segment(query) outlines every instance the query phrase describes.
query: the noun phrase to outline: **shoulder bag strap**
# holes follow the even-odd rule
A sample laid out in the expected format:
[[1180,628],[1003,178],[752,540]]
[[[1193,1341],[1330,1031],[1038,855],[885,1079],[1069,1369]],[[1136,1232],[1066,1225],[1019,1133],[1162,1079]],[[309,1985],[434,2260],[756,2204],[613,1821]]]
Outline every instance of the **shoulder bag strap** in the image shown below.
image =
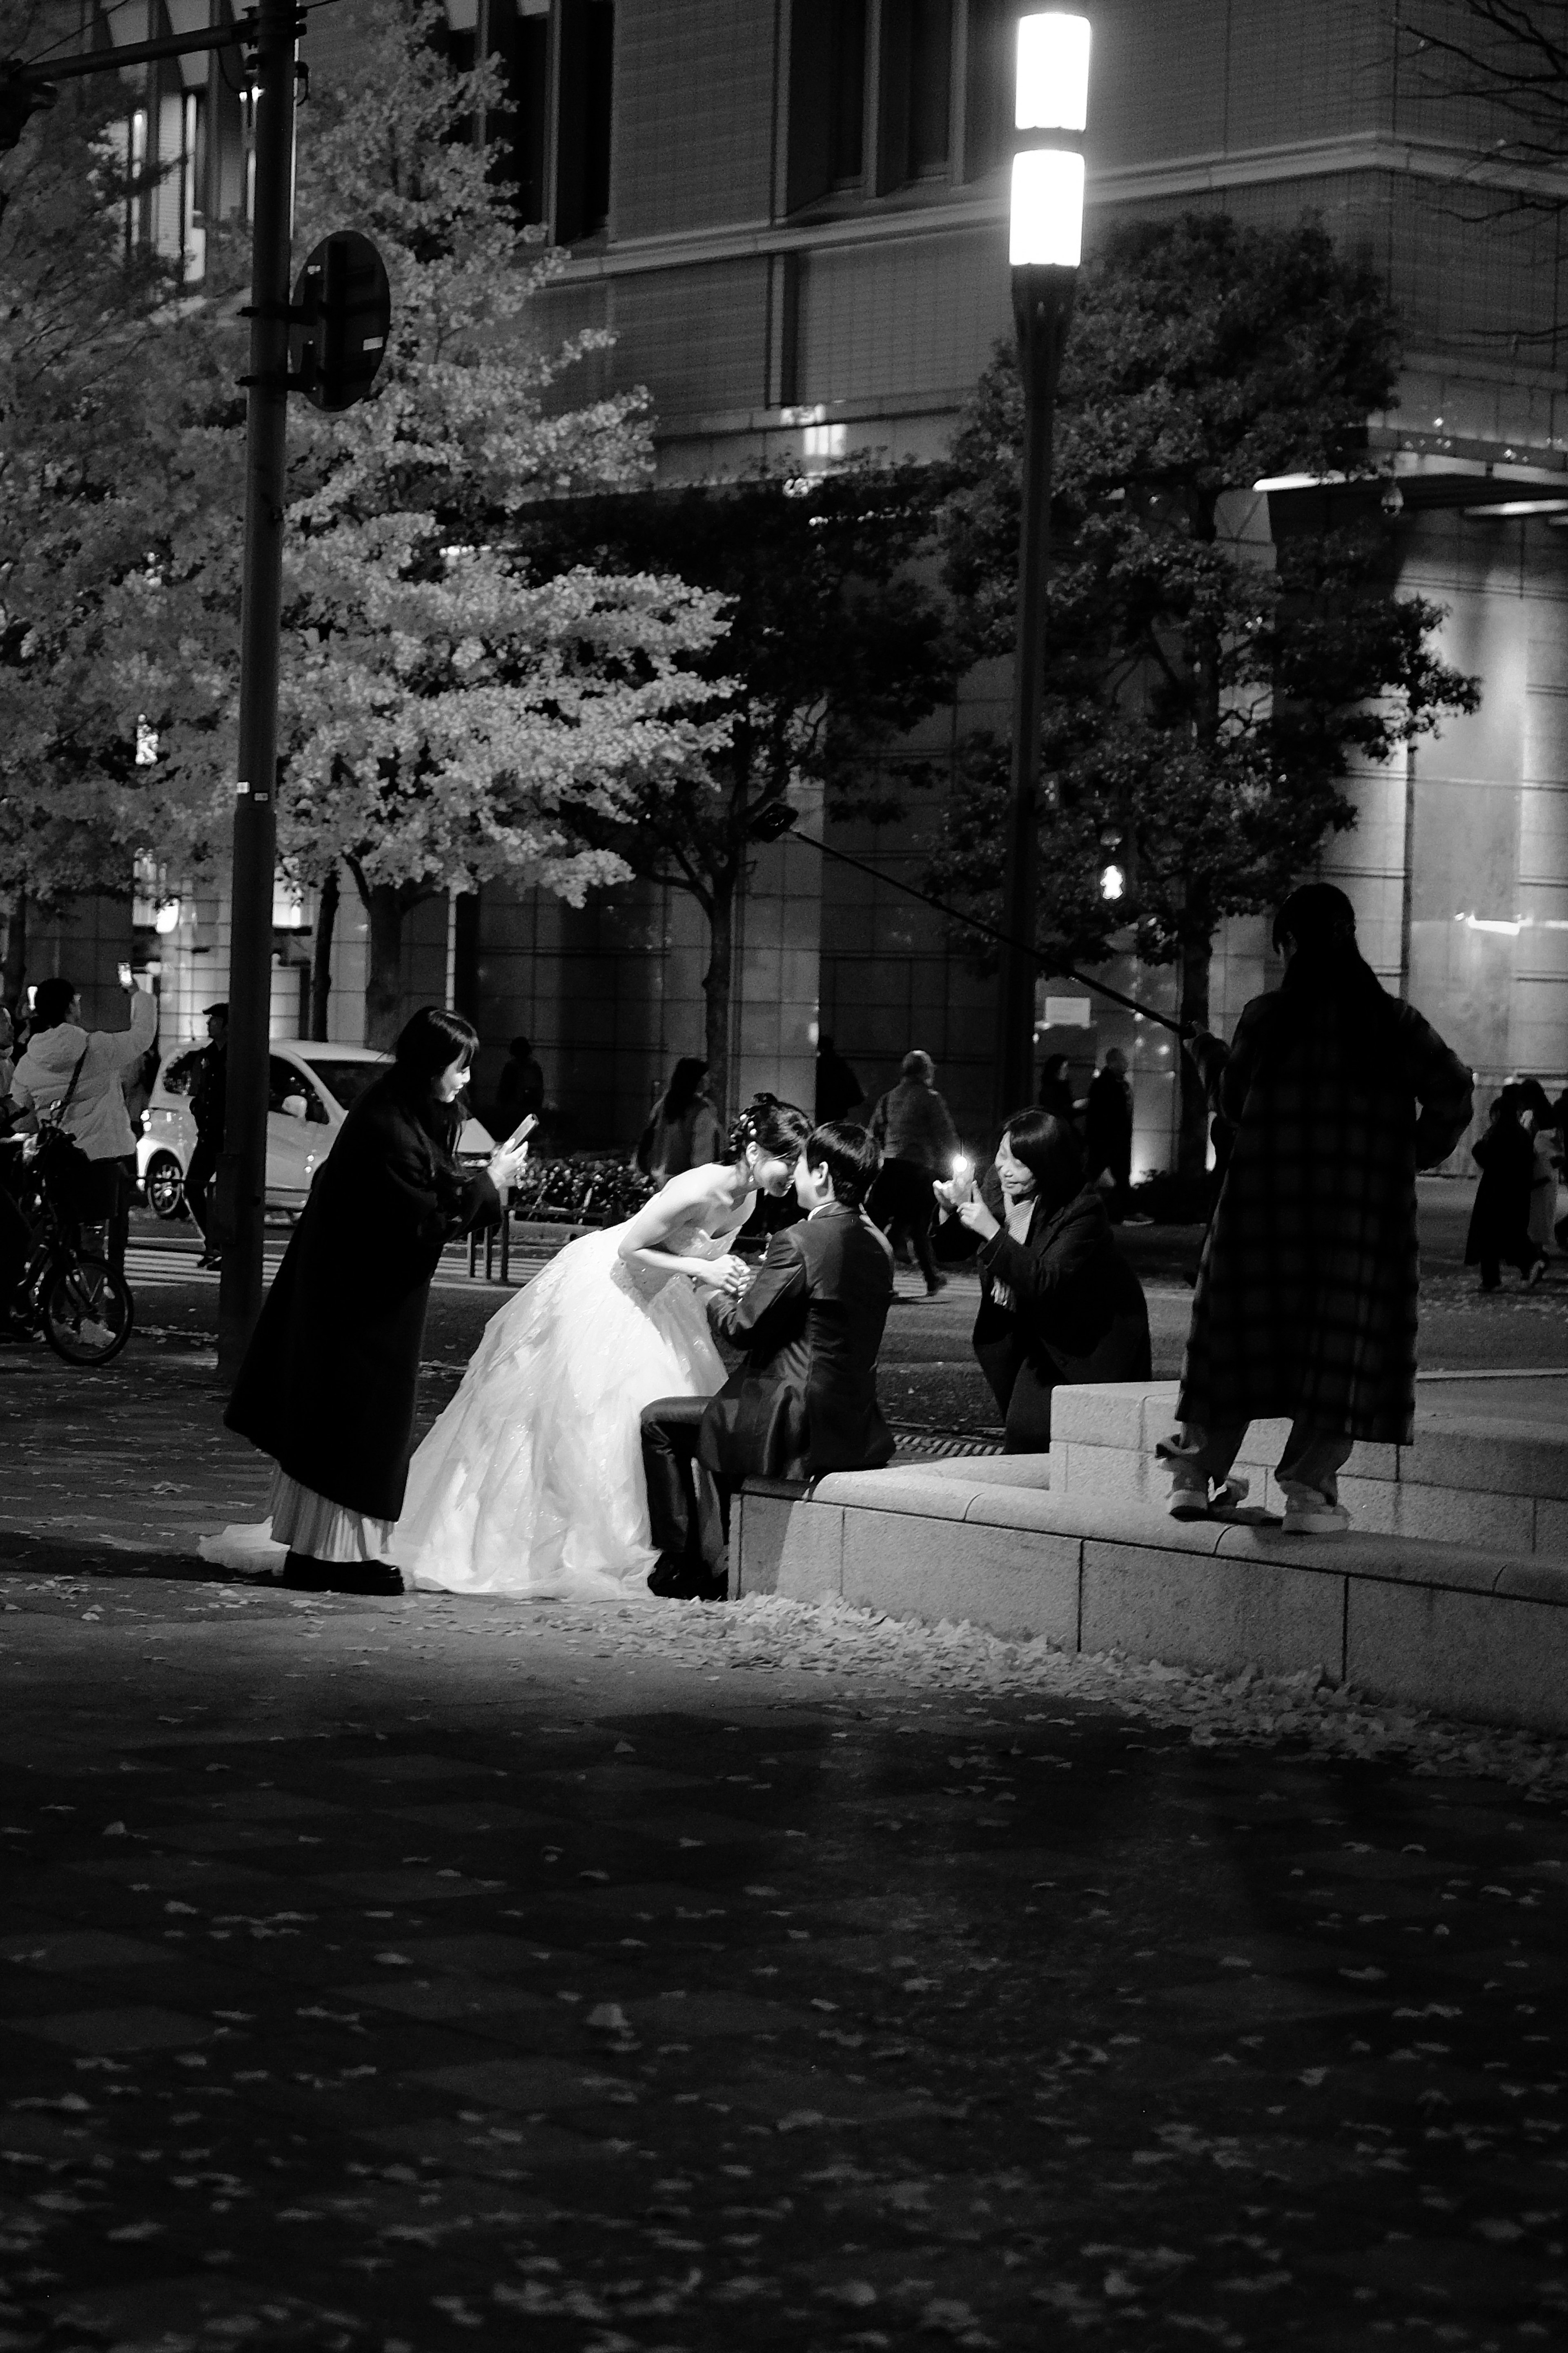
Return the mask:
[[63,1125],[65,1113],[74,1097],[79,1079],[90,1046],[90,1039],[74,1067],[69,1083],[65,1094],[48,1115],[51,1124]]

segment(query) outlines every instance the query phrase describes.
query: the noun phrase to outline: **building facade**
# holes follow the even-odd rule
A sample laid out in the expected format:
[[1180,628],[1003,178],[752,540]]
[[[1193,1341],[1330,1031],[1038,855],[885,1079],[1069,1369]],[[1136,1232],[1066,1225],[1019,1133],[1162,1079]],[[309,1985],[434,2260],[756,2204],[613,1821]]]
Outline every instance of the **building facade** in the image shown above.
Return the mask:
[[[1309,212],[1384,273],[1405,330],[1399,406],[1368,423],[1403,584],[1446,607],[1441,651],[1482,681],[1483,705],[1396,766],[1354,778],[1358,824],[1326,849],[1321,869],[1352,895],[1367,954],[1390,986],[1406,988],[1491,1089],[1515,1071],[1562,1083],[1568,1057],[1568,408],[1560,338],[1561,226],[1554,172],[1509,160],[1507,120],[1447,90],[1411,21],[1462,18],[1459,0],[1087,0],[1093,26],[1088,237],[1122,217],[1222,207],[1247,224],[1287,225]],[[1005,219],[1014,0],[447,0],[454,53],[500,56],[520,220],[542,220],[568,258],[542,304],[551,332],[607,328],[615,344],[578,373],[583,390],[647,385],[656,406],[662,479],[721,478],[766,457],[808,471],[858,449],[936,458],[1010,316]],[[994,986],[949,949],[942,923],[890,886],[921,880],[938,797],[926,792],[897,828],[829,824],[829,838],[887,876],[878,884],[796,844],[759,852],[735,952],[734,1080],[809,1100],[815,1039],[827,1031],[874,1096],[911,1043],[931,1051],[965,1135],[983,1139],[990,1095]],[[537,896],[489,888],[466,910],[433,902],[409,927],[410,999],[446,986],[476,1012],[492,1068],[512,1032],[528,1032],[579,1141],[626,1142],[674,1057],[701,1048],[703,926],[689,901],[634,886],[575,912]],[[1175,1085],[1168,1039],[1067,982],[1041,987],[1041,1051],[1060,1046],[1085,1067],[1117,1042],[1133,1065],[1140,1166],[1170,1161]],[[933,765],[976,723],[1005,726],[1009,681],[996,664],[904,748]],[[1243,922],[1216,943],[1214,1018],[1226,1028],[1267,973],[1265,924]],[[1331,491],[1303,482],[1239,492],[1236,528],[1266,540]],[[161,959],[183,1008],[199,948],[218,991],[226,926],[215,903],[205,940],[169,935]],[[352,8],[312,16],[308,45],[321,70],[352,70]],[[347,900],[332,1000],[334,1027],[355,1035],[357,945]],[[195,176],[211,203],[243,203],[243,161],[220,164],[210,139]],[[1105,976],[1169,1004],[1171,976],[1115,966]],[[281,969],[305,955],[308,905],[280,942]],[[135,7],[178,20],[174,0],[135,0]]]

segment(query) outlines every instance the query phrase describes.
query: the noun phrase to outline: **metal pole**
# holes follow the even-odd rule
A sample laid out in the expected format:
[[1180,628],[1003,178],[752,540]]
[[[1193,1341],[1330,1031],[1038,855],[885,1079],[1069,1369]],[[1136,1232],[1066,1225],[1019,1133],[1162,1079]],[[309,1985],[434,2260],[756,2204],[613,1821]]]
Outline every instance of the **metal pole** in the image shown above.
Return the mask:
[[1037,890],[1037,807],[1055,391],[1077,273],[1060,267],[1031,266],[1013,269],[1013,295],[1025,408],[1010,793],[1005,843],[995,1076],[995,1124],[1033,1100],[1036,956],[1033,952]]
[[219,1372],[227,1378],[237,1375],[261,1305],[268,1117],[270,974],[276,828],[277,716],[286,459],[288,325],[297,0],[260,0],[255,137],[252,304],[247,435],[247,476],[238,756],[233,843],[232,915],[225,1145],[218,1168],[218,1208],[223,1252],[219,1301]]

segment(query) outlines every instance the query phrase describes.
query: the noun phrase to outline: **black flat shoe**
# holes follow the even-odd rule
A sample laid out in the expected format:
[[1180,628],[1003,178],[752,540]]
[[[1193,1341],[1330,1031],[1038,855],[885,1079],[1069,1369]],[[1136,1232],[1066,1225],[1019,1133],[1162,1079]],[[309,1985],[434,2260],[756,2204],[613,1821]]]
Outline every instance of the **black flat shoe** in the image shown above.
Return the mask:
[[401,1596],[404,1590],[401,1572],[393,1565],[377,1562],[329,1563],[290,1551],[286,1557],[281,1582],[286,1588],[298,1591],[326,1592],[374,1598]]
[[647,1580],[649,1590],[658,1598],[680,1599],[724,1600],[728,1594],[728,1577],[721,1574],[716,1577],[708,1575],[700,1562],[691,1563],[678,1556],[666,1553],[661,1555]]

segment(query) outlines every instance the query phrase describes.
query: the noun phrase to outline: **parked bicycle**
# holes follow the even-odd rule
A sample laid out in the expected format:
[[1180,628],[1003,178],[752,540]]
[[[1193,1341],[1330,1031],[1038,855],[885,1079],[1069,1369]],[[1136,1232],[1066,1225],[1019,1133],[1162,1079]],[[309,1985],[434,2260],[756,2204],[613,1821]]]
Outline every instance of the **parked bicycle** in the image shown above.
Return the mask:
[[124,1348],[133,1325],[133,1299],[126,1281],[103,1257],[82,1250],[79,1228],[58,1202],[49,1182],[47,1155],[40,1152],[28,1167],[29,1181],[17,1205],[30,1233],[29,1256],[10,1305],[14,1323],[42,1336],[64,1362],[82,1367],[107,1364]]

